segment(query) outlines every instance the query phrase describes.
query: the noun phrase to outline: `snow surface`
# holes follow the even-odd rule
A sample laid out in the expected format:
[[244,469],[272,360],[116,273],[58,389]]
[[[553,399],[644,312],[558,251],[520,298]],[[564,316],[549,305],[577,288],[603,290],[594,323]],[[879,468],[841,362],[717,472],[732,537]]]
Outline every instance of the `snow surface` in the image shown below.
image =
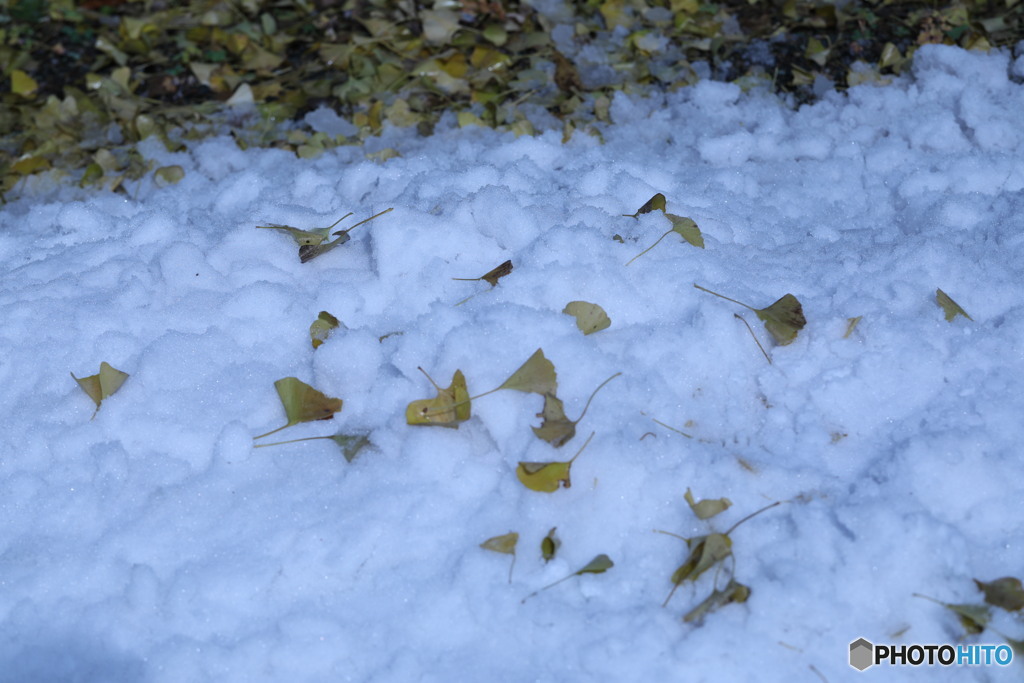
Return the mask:
[[[529,137],[447,125],[429,140],[395,129],[363,148],[341,147],[311,161],[272,148],[241,151],[227,136],[205,140],[186,153],[149,152],[187,171],[179,185],[158,189],[147,179],[124,196],[62,187],[11,201],[0,214],[0,493],[0,679],[7,681],[503,681],[1008,680],[1019,668],[877,668],[861,675],[846,664],[849,642],[956,643],[964,632],[953,614],[914,592],[953,602],[981,602],[972,580],[1021,575],[1024,558],[1024,230],[1024,87],[1010,78],[1024,72],[1006,53],[927,47],[917,52],[912,75],[885,87],[863,86],[795,110],[769,95],[711,81],[652,99],[615,98],[603,142],[580,131],[565,145],[560,131]],[[461,368],[474,395],[497,386],[539,347],[554,362],[567,413],[574,418],[600,381],[623,372],[596,396],[573,441],[558,451],[532,434],[541,397],[507,390],[473,402],[473,418],[456,430],[405,425],[406,404],[435,394],[418,365],[443,385]],[[680,619],[712,590],[715,571],[682,586],[662,609],[686,545],[654,528],[692,537],[725,529],[757,507],[786,500],[733,532],[736,579],[752,588],[749,602],[722,607],[697,627]],[[373,445],[349,464],[330,440],[254,449],[252,438],[286,422],[273,381],[292,375],[345,402],[333,421],[300,424],[265,440],[369,431]],[[255,225],[327,226],[349,210],[359,220],[388,207],[395,210],[352,232],[352,241],[303,265],[289,236]],[[790,292],[801,300],[808,324],[791,346],[774,346],[752,312],[692,288],[694,282],[761,308]],[[514,475],[518,461],[568,460],[592,430],[597,436],[572,467],[572,487],[549,494],[527,490]],[[624,265],[671,226],[660,213],[625,218],[658,191],[671,212],[697,220],[707,244],[701,251],[672,234],[634,264]],[[70,377],[95,374],[103,360],[131,376],[98,410]],[[584,337],[562,309],[572,299],[599,303],[611,316],[611,328]],[[707,522],[697,521],[682,497],[688,487],[698,499],[728,497],[734,507]],[[616,564],[604,574],[577,576],[521,603],[530,592],[577,570],[603,552]],[[508,556],[482,549],[481,541],[514,530],[521,535],[511,585]],[[307,328],[323,309],[346,324],[314,352]],[[450,278],[480,276],[508,258],[516,268],[495,287]],[[940,287],[972,316],[947,322],[934,299]],[[538,544],[553,526],[563,545],[547,565]],[[735,313],[744,313],[775,361],[769,366]],[[364,155],[389,146],[402,154],[380,164]],[[1024,638],[1019,622],[996,623],[1010,637]],[[1003,643],[991,630],[968,642]],[[842,336],[853,316],[864,317],[849,339]],[[693,434],[691,440],[653,422],[653,418]]]

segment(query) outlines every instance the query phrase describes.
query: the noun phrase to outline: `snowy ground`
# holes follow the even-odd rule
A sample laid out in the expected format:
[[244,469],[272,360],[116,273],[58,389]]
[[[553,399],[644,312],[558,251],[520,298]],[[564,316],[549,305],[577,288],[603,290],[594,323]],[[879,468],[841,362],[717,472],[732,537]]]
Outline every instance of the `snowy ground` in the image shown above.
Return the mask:
[[[0,215],[0,681],[498,681],[1011,680],[1020,668],[874,669],[859,674],[846,664],[849,642],[956,644],[964,633],[954,614],[914,592],[956,603],[981,603],[974,581],[1021,575],[1024,564],[1024,230],[1024,86],[1024,62],[937,46],[918,51],[912,76],[885,87],[863,86],[795,111],[769,96],[710,81],[657,100],[616,99],[604,142],[580,132],[563,146],[560,130],[532,138],[452,126],[426,140],[393,130],[364,149],[340,148],[312,161],[278,150],[239,150],[228,137],[201,142],[187,155],[150,151],[187,172],[178,185],[129,187],[132,198],[65,187],[12,201]],[[436,395],[418,365],[445,387],[461,368],[474,395],[498,386],[538,348],[554,363],[567,414],[575,418],[598,383],[621,371],[594,399],[574,440],[558,450],[533,435],[542,397],[507,390],[473,401],[472,418],[457,430],[406,425],[406,404]],[[732,532],[736,580],[751,588],[748,602],[723,606],[695,627],[681,618],[728,578],[732,560],[681,586],[663,609],[686,544],[654,528],[692,537],[718,531],[772,501],[786,501]],[[333,420],[301,423],[262,441],[365,432],[373,443],[350,464],[327,439],[253,450],[252,437],[286,423],[273,382],[290,375],[345,403]],[[389,207],[395,210],[353,231],[351,241],[303,265],[289,236],[256,225],[326,226],[353,210],[344,226]],[[808,323],[791,346],[775,346],[754,313],[691,287],[694,282],[760,308],[791,292],[801,301]],[[592,430],[597,435],[572,467],[572,486],[550,494],[528,490],[515,476],[518,461],[568,461]],[[624,264],[672,226],[660,212],[625,218],[660,191],[670,212],[696,220],[707,248],[692,247],[674,233],[629,267]],[[94,375],[104,360],[131,376],[98,410],[69,375]],[[611,327],[585,337],[562,309],[573,299],[598,303],[611,317]],[[689,487],[697,499],[728,497],[734,506],[708,521],[697,520],[682,497]],[[576,576],[522,603],[532,591],[576,571],[602,552],[615,562],[605,573]],[[308,326],[323,309],[345,323],[314,352]],[[512,530],[521,534],[510,585],[508,556],[478,546]],[[515,269],[496,286],[450,279],[480,276],[508,258]],[[973,317],[945,321],[935,289],[945,291]],[[563,545],[546,565],[539,543],[553,526]],[[1003,614],[994,625],[1009,637],[1024,638],[1024,626]],[[770,366],[735,313],[743,313],[775,362]],[[381,164],[364,156],[388,146],[402,154]],[[1004,643],[991,629],[967,642]],[[863,316],[847,339],[848,317]]]

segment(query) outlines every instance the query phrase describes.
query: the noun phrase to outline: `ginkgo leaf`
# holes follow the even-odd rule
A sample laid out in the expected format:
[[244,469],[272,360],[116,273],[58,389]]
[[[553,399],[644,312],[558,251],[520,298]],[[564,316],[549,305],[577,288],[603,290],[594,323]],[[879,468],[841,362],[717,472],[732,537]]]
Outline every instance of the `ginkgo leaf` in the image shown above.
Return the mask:
[[731,579],[723,590],[715,589],[711,595],[690,611],[682,618],[685,622],[699,624],[704,618],[708,614],[723,606],[734,603],[745,603],[750,595],[750,588]]
[[310,329],[311,342],[314,349],[322,345],[333,330],[339,327],[339,320],[327,311],[321,311],[317,319],[311,324]]
[[970,320],[974,321],[969,314],[944,292],[940,289],[936,289],[936,300],[938,305],[943,309],[945,316],[946,322],[952,322],[956,315],[961,315]]
[[755,309],[756,314],[764,322],[765,326],[779,345],[788,345],[795,339],[798,333],[806,324],[801,305],[797,298],[791,294],[787,294],[765,309]]
[[1013,577],[1004,577],[987,583],[975,579],[974,581],[979,589],[985,594],[985,603],[1010,611],[1018,611],[1024,608],[1024,588],[1020,579]]
[[575,436],[576,428],[576,422],[569,420],[564,413],[563,402],[552,394],[545,394],[543,411],[536,416],[544,418],[540,427],[531,427],[536,436],[550,443],[557,448],[563,445]]
[[499,279],[512,272],[513,266],[511,260],[507,260],[501,264],[482,276],[475,278],[452,278],[453,280],[464,281],[475,281],[482,280],[488,282],[492,287],[497,285]]
[[590,442],[594,434],[593,432],[573,458],[565,462],[519,462],[516,471],[517,477],[523,485],[532,490],[549,493],[558,490],[560,486],[567,488],[571,487],[570,470],[571,466]]
[[699,501],[695,501],[694,496],[688,487],[684,498],[697,518],[701,520],[706,520],[728,509],[732,504],[730,500],[726,498],[714,499],[706,499]]
[[673,226],[671,231],[678,233],[685,241],[694,246],[703,249],[705,246],[702,234],[696,223],[690,217],[683,217],[673,214],[665,213],[666,217],[672,222]]
[[286,413],[287,423],[283,426],[253,438],[259,439],[299,423],[311,421],[331,419],[335,413],[341,410],[343,402],[341,399],[329,397],[294,377],[286,377],[275,382],[275,387]]
[[599,554],[585,566],[579,570],[540,589],[523,598],[523,603],[530,598],[535,596],[539,593],[574,577],[586,574],[598,574],[603,573],[614,566],[613,561],[605,554]]
[[807,324],[799,301],[793,294],[787,294],[766,308],[758,309],[751,306],[698,285],[694,284],[696,288],[745,307],[755,312],[764,323],[766,328],[779,345],[788,345],[795,339],[799,331]]
[[455,371],[450,385],[446,390],[439,387],[422,368],[419,368],[434,386],[438,394],[436,398],[416,400],[409,404],[406,411],[407,425],[439,426],[457,429],[460,423],[471,418],[471,403],[465,378],[460,369]]
[[663,603],[663,607],[667,605],[678,587],[686,580],[695,581],[706,571],[731,555],[732,542],[730,535],[735,529],[747,521],[764,512],[781,504],[779,500],[746,516],[735,523],[724,533],[713,533],[703,536],[692,538],[684,538],[690,552],[683,564],[679,566],[671,576],[673,587]]
[[666,197],[661,193],[657,193],[633,214],[624,214],[624,216],[632,217],[636,218],[640,215],[649,213],[655,210],[660,210],[664,212],[666,209]]
[[347,462],[352,462],[363,448],[370,445],[369,434],[345,434],[340,432],[334,435],[324,436],[307,437],[285,441],[263,444],[258,444],[253,447],[258,448],[269,447],[314,440],[332,440],[339,446]]
[[541,553],[542,557],[546,563],[553,559],[561,545],[560,539],[555,535],[556,527],[553,527],[541,541]]
[[564,313],[575,317],[577,326],[585,336],[609,327],[611,323],[610,319],[602,307],[596,304],[583,301],[572,301],[567,304],[563,310]]
[[545,394],[543,410],[537,416],[543,419],[542,424],[538,427],[531,427],[537,437],[550,443],[557,449],[572,439],[576,432],[576,426],[584,417],[592,400],[598,391],[609,382],[622,373],[617,373],[607,379],[592,392],[579,418],[574,421],[567,418],[564,412],[564,406],[562,401],[552,394]]
[[914,597],[919,597],[938,604],[955,613],[968,634],[977,634],[983,632],[991,619],[991,611],[987,605],[963,604],[956,604],[944,602],[923,594],[913,593]]
[[352,211],[340,218],[328,227],[309,230],[302,230],[289,226],[279,225],[257,226],[258,229],[273,229],[290,235],[299,246],[298,254],[301,262],[305,263],[347,242],[350,238],[348,233],[355,228],[393,210],[393,207],[376,214],[344,230],[333,233],[338,238],[329,242],[325,242],[333,228],[344,219],[352,215]]
[[518,532],[511,532],[506,534],[490,538],[480,544],[480,548],[500,553],[512,555],[512,560],[509,572],[509,583],[511,583],[516,556],[515,551],[519,536]]
[[554,366],[544,355],[542,349],[538,348],[536,352],[497,389],[512,389],[529,393],[536,393],[541,395],[557,393],[557,378]]
[[98,374],[78,379],[72,372],[71,375],[83,390],[94,402],[96,406],[93,416],[97,413],[103,400],[116,392],[130,375],[114,368],[105,361],[100,364],[100,370]]

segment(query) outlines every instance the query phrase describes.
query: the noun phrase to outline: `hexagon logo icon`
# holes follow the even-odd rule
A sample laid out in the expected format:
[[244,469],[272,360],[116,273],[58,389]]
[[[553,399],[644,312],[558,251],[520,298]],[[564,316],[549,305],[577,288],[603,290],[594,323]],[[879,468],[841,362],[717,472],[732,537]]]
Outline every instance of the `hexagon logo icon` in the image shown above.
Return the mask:
[[873,665],[873,644],[864,638],[860,638],[850,643],[849,663],[854,668],[862,672]]

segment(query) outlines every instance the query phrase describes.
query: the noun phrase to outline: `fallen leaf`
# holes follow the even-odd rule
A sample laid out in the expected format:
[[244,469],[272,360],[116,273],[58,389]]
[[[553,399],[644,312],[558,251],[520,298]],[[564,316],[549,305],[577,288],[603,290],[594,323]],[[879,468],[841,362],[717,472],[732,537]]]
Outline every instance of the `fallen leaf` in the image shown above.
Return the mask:
[[655,210],[660,210],[665,213],[667,204],[665,196],[661,193],[657,193],[633,214],[625,214],[623,215],[636,218],[640,215],[649,213]]
[[522,601],[523,603],[530,598],[533,597],[539,593],[574,577],[586,574],[598,574],[603,573],[614,566],[613,561],[605,554],[599,554],[585,566],[579,570],[561,579],[541,588],[527,596]]
[[553,527],[541,541],[541,551],[542,557],[546,563],[554,558],[562,542],[555,536],[556,527]]
[[974,581],[979,589],[985,594],[985,603],[1010,611],[1018,611],[1024,608],[1024,588],[1020,579],[1013,577],[1004,577],[987,583],[975,579]]
[[10,87],[13,94],[27,98],[31,98],[38,89],[38,83],[27,73],[19,69],[13,69],[10,73]]
[[947,603],[922,594],[913,593],[914,597],[919,597],[938,604],[955,613],[968,634],[978,634],[983,632],[991,619],[991,610],[985,605]]
[[688,487],[684,498],[697,518],[701,520],[705,520],[715,516],[728,509],[732,504],[730,500],[726,498],[714,499],[706,499],[699,501],[695,501],[694,496]]
[[286,413],[287,423],[283,426],[253,438],[259,439],[299,423],[311,421],[331,419],[335,413],[342,410],[343,400],[329,397],[294,377],[286,377],[275,382],[275,387]]
[[311,342],[314,350],[323,344],[333,330],[339,327],[339,320],[327,311],[321,311],[315,321],[311,324],[310,329]]
[[557,379],[554,366],[544,355],[542,349],[538,348],[532,356],[503,383],[496,391],[502,389],[512,389],[529,393],[536,393],[541,395],[550,394],[554,395],[557,390]]
[[308,437],[278,442],[263,444],[256,444],[253,448],[271,447],[304,441],[317,440],[333,440],[341,449],[346,461],[351,463],[363,448],[370,445],[369,434],[344,434],[339,432],[336,435]]
[[100,366],[100,370],[98,374],[78,379],[72,372],[71,375],[87,395],[95,402],[96,406],[93,417],[99,409],[103,400],[116,392],[130,375],[114,368],[104,361]]
[[542,492],[553,492],[562,487],[567,488],[571,487],[570,470],[573,463],[579,456],[590,442],[594,434],[593,432],[576,454],[569,461],[561,462],[519,462],[516,471],[517,477],[523,485],[532,490]]
[[509,572],[509,583],[511,583],[515,560],[515,550],[519,537],[518,532],[511,532],[506,534],[490,538],[480,544],[481,548],[500,553],[512,555],[512,561]]
[[471,403],[465,378],[460,369],[455,371],[450,385],[446,390],[439,387],[422,368],[418,368],[436,388],[438,394],[436,398],[416,400],[409,404],[406,411],[407,424],[412,425],[449,427],[457,429],[460,423],[471,418]]
[[723,590],[714,590],[711,595],[694,608],[683,617],[684,622],[699,624],[707,614],[723,606],[734,603],[745,603],[749,597],[751,590],[747,587],[731,579]]
[[537,416],[543,419],[542,424],[538,427],[532,427],[536,436],[550,443],[557,449],[572,439],[576,432],[576,426],[584,417],[596,393],[609,382],[623,373],[619,372],[608,378],[592,392],[579,418],[574,421],[567,418],[564,412],[564,403],[553,394],[545,394],[544,408]]
[[333,228],[344,219],[353,214],[351,212],[340,218],[329,227],[310,230],[302,230],[289,226],[277,225],[257,226],[258,229],[273,229],[290,235],[299,246],[298,253],[301,262],[305,263],[347,242],[350,238],[349,233],[357,227],[393,210],[393,207],[378,213],[344,230],[332,233],[338,238],[329,242],[325,242]]
[[482,276],[475,278],[452,278],[453,280],[462,281],[477,281],[482,280],[487,282],[493,287],[497,285],[499,279],[512,272],[513,266],[511,260],[507,260],[501,264]]
[[703,249],[705,247],[701,231],[695,222],[691,218],[678,216],[674,214],[665,213],[666,216],[674,226],[660,237],[649,247],[638,254],[626,263],[627,266],[642,256],[650,251],[656,246],[666,237],[673,232],[679,234],[684,240],[692,245]]
[[571,301],[564,307],[563,313],[575,317],[577,326],[585,336],[609,327],[611,323],[610,319],[602,307],[596,304],[583,301]]
[[779,345],[788,345],[795,339],[798,333],[806,324],[801,305],[797,298],[791,294],[787,294],[766,308],[757,309],[747,304],[725,296],[696,284],[693,285],[696,288],[732,302],[754,311]]
[[943,310],[945,314],[945,318],[947,322],[952,322],[956,315],[961,315],[968,319],[973,321],[970,315],[945,293],[940,289],[936,289],[936,299],[937,303]]
[[185,177],[185,170],[179,165],[162,166],[154,171],[154,180],[156,185],[161,188],[178,183]]

